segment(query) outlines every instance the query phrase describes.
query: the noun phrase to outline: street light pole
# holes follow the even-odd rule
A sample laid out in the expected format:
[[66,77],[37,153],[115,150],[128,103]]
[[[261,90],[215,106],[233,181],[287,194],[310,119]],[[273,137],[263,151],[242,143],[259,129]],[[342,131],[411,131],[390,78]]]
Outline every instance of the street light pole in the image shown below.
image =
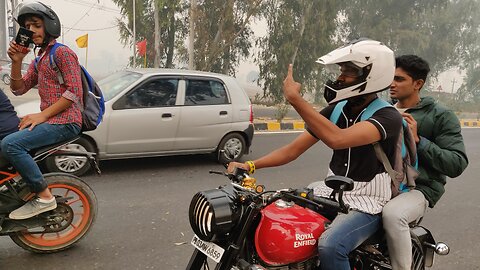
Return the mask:
[[133,0],[133,46],[132,44],[133,50],[133,65],[134,69],[136,65],[136,30],[135,22],[136,14],[136,2],[137,1]]
[[195,23],[196,5],[196,0],[192,0],[190,1],[191,5],[189,24],[189,43],[188,47],[189,59],[189,69],[192,70],[195,68],[194,65],[194,45],[195,29],[194,27]]

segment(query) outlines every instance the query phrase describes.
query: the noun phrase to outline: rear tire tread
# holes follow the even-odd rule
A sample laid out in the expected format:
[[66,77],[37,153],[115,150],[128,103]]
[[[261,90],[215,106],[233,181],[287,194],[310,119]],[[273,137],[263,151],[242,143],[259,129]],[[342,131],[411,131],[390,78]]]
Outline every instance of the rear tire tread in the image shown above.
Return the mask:
[[20,247],[28,251],[41,254],[46,254],[53,253],[65,250],[76,244],[86,236],[90,231],[92,226],[95,222],[98,210],[98,205],[95,193],[90,187],[90,186],[79,178],[70,174],[60,173],[44,174],[45,179],[49,185],[54,184],[64,184],[72,186],[76,188],[86,196],[89,202],[90,208],[90,215],[89,220],[82,232],[69,242],[56,248],[46,247],[42,248],[35,244],[29,243],[27,239],[23,238],[23,233],[21,232],[13,233],[8,236]]

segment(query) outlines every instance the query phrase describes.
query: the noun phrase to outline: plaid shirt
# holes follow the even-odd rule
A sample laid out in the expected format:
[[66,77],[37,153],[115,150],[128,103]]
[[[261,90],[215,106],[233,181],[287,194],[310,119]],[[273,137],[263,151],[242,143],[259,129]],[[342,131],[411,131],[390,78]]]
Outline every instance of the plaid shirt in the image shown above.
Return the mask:
[[28,91],[34,86],[38,85],[38,90],[41,102],[40,107],[42,111],[54,104],[62,97],[63,97],[73,102],[71,106],[46,121],[50,124],[60,124],[75,123],[82,127],[82,120],[81,111],[83,107],[82,84],[81,79],[80,66],[76,55],[71,49],[66,46],[59,46],[54,54],[55,62],[59,69],[64,79],[64,84],[60,85],[57,77],[57,73],[51,68],[49,54],[52,47],[56,42],[54,39],[47,47],[45,51],[39,50],[40,59],[37,65],[37,71],[33,60],[30,65],[27,72],[23,77],[25,83],[25,87],[14,91],[14,95],[22,95]]

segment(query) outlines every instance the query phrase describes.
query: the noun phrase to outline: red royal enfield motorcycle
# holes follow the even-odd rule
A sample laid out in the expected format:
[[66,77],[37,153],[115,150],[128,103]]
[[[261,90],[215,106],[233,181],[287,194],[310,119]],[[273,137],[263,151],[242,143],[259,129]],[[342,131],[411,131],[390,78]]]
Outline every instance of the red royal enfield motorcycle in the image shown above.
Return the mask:
[[[38,253],[51,253],[67,249],[84,237],[90,229],[94,222],[97,214],[97,199],[92,189],[78,177],[64,173],[50,173],[43,175],[49,187],[57,202],[57,208],[30,218],[22,220],[13,220],[8,217],[10,212],[20,207],[34,196],[21,177],[7,161],[0,155],[0,235],[8,235],[18,245],[27,250]],[[35,161],[39,162],[52,155],[65,156],[82,156],[94,166],[100,174],[94,153],[67,151],[61,149],[79,138],[70,141],[48,146],[35,150],[32,154]]]
[[[327,177],[325,184],[334,190],[330,198],[315,197],[311,188],[265,191],[264,186],[256,184],[256,180],[248,175],[245,170],[239,168],[232,174],[211,171],[211,173],[223,174],[231,178],[231,183],[216,189],[199,192],[193,196],[189,209],[189,220],[194,233],[191,243],[195,248],[186,269],[191,270],[209,269],[212,264],[218,270],[243,270],[266,269],[277,270],[300,269],[317,269],[320,263],[317,254],[317,240],[339,212],[347,213],[349,208],[342,200],[343,191],[350,191],[353,187],[353,180],[339,176]],[[350,264],[354,270],[379,269],[392,269],[383,232],[379,231],[350,254]],[[412,269],[424,269],[433,265],[434,253],[445,255],[449,253],[448,245],[440,242],[436,244],[430,231],[416,223],[411,225],[412,252],[413,258]],[[335,200],[337,194],[339,199]]]

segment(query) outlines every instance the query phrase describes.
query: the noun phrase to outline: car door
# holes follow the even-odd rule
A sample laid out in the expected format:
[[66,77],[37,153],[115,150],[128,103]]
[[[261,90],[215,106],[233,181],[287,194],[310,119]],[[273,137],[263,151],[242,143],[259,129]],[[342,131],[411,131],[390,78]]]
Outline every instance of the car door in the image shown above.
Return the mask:
[[160,77],[148,79],[127,93],[113,104],[110,119],[108,135],[107,134],[108,141],[106,149],[108,155],[120,155],[124,154],[135,155],[149,155],[172,150],[174,145],[175,137],[179,120],[179,112],[180,108],[176,106],[176,101],[178,85],[178,78]]
[[222,137],[231,129],[232,115],[232,107],[224,84],[221,80],[213,78],[191,77],[193,78],[185,78],[185,91],[178,130],[175,145],[175,149],[189,149],[193,150],[206,149],[215,149]]

